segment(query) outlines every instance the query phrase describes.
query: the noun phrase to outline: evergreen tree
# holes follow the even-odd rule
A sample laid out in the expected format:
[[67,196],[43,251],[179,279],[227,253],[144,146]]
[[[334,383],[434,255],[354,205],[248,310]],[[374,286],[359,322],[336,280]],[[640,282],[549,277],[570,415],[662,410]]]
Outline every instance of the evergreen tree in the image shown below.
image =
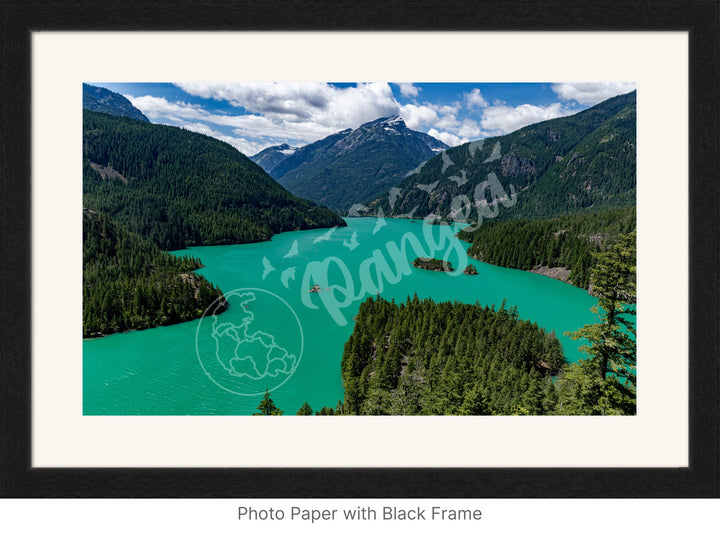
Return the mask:
[[556,392],[557,399],[554,413],[560,415],[612,415],[635,414],[636,409],[635,392],[612,376],[604,380],[599,377],[596,364],[589,360],[582,360],[564,368],[557,381]]
[[276,407],[272,399],[270,398],[268,389],[267,389],[261,401],[257,407],[258,412],[252,415],[281,415],[285,412]]
[[593,291],[598,295],[598,306],[592,310],[600,315],[600,322],[585,326],[570,335],[574,339],[586,339],[589,343],[580,348],[591,356],[585,361],[565,368],[558,382],[559,399],[557,413],[562,414],[569,412],[575,414],[634,414],[636,391],[636,332],[634,319],[635,313],[634,304],[636,300],[636,234],[633,232],[620,238],[616,244],[608,250],[597,255],[597,263],[592,272]]
[[597,366],[599,377],[604,380],[610,373],[635,383],[636,359],[635,324],[633,320],[636,311],[632,305],[636,299],[636,232],[620,237],[619,242],[607,251],[597,254],[597,264],[592,276],[593,292],[597,293],[599,306],[594,308],[594,312],[599,312],[601,319],[600,323],[585,326],[570,335],[575,339],[586,338],[590,344],[581,348],[591,355],[591,359]]
[[297,412],[296,415],[303,416],[308,416],[313,415],[313,411],[311,407],[307,401],[306,401]]
[[591,270],[597,261],[596,252],[608,249],[618,242],[619,236],[634,231],[636,223],[636,210],[634,206],[620,209],[608,209],[541,220],[486,221],[479,229],[460,231],[458,237],[471,243],[467,255],[498,266],[527,270],[543,267],[548,268],[560,267],[565,269],[568,281],[579,287],[587,289],[590,284]]
[[345,392],[344,413],[368,415],[397,414],[409,415],[418,414],[545,414],[548,383],[546,379],[560,370],[564,363],[561,345],[554,333],[547,333],[535,324],[519,318],[516,308],[503,305],[498,309],[454,302],[436,303],[429,299],[421,301],[416,296],[399,305],[381,298],[370,298],[361,304],[353,333],[346,344],[341,366]]

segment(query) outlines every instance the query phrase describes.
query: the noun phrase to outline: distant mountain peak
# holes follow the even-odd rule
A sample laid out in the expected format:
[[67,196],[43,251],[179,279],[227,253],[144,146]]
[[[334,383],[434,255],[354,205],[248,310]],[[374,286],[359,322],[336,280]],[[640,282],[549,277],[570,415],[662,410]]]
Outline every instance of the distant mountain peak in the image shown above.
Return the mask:
[[83,108],[89,110],[117,116],[127,117],[145,122],[150,122],[148,118],[125,97],[122,95],[102,87],[93,86],[89,84],[83,83]]
[[427,134],[409,129],[401,117],[395,115],[379,118],[361,125],[355,129],[346,129],[302,147],[268,172],[288,189],[334,209],[346,209],[354,204],[366,202],[400,182],[408,171],[435,155],[437,151],[447,148],[445,144]]
[[391,127],[406,128],[404,120],[400,117],[396,115],[392,115],[394,116],[382,117],[369,122],[365,123],[358,128],[358,130],[365,129],[369,129],[379,127]]
[[249,158],[269,174],[283,161],[288,157],[293,155],[298,149],[298,147],[291,146],[286,143],[282,143],[284,144],[267,147]]
[[401,125],[405,126],[404,120],[399,116],[395,115],[395,116],[388,117],[383,119],[383,123],[384,123],[389,126],[397,125]]
[[298,149],[298,147],[291,146],[285,143],[279,146],[278,145],[278,150],[283,154],[287,156],[294,154]]

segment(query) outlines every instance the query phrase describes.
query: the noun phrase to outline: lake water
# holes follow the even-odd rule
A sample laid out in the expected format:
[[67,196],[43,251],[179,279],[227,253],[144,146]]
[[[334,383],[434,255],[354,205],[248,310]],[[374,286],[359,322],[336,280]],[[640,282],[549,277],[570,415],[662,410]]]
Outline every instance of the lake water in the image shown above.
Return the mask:
[[[517,306],[520,317],[535,322],[548,331],[554,330],[562,342],[567,360],[573,362],[582,357],[578,343],[563,335],[597,319],[590,309],[598,301],[579,288],[539,275],[485,264],[465,256],[468,244],[450,236],[458,229],[403,220],[349,219],[347,228],[282,233],[268,242],[243,245],[192,248],[177,253],[198,256],[205,266],[198,271],[229,295],[230,308],[222,314],[176,325],[108,336],[83,342],[83,397],[85,415],[252,415],[267,387],[274,403],[291,416],[307,401],[315,411],[326,405],[334,407],[343,396],[340,365],[344,344],[352,332],[353,318],[363,300],[379,291],[384,299],[402,301],[413,294],[438,301],[454,300],[485,305]],[[452,275],[408,267],[419,252],[441,259],[445,253],[455,268],[471,262],[479,275]],[[308,291],[316,282],[321,288],[316,294]]]

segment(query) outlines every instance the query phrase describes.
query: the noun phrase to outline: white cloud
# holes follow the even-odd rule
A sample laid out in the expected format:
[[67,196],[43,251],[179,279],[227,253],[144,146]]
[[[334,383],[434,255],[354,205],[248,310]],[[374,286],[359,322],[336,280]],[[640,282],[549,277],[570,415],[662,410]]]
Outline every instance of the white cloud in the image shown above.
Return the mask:
[[252,113],[258,113],[284,115],[294,115],[298,117],[307,117],[312,109],[323,109],[331,99],[331,88],[327,84],[321,83],[226,83],[186,82],[174,84],[189,94],[219,101],[226,101],[237,107],[243,107]]
[[[276,137],[286,138],[292,141],[298,141],[313,142],[344,128],[339,128],[314,121],[289,121],[281,118],[256,115],[223,115],[210,113],[198,106],[182,102],[170,102],[163,97],[145,96],[135,97],[131,95],[124,95],[130,100],[132,104],[146,114],[151,121],[159,123],[168,124],[184,127],[198,131],[198,122],[203,122],[212,130],[209,125],[233,128],[235,133],[242,138],[251,138],[268,137],[269,132]],[[224,140],[223,133],[209,134]],[[230,143],[237,147],[237,142]],[[241,151],[247,153],[245,149]]]
[[414,98],[418,96],[421,88],[415,86],[411,83],[397,83],[398,86],[402,95],[408,98]]
[[305,135],[301,139],[308,141],[313,141],[330,133],[348,128],[356,128],[362,124],[384,116],[390,116],[398,114],[400,107],[393,95],[392,90],[388,83],[376,83],[358,84],[352,87],[340,88],[323,83],[214,83],[193,82],[175,84],[189,94],[228,102],[234,106],[243,108],[252,114],[260,114],[277,126],[282,126],[290,131],[304,131]]
[[476,139],[482,136],[483,133],[476,121],[469,119],[465,119],[462,123],[460,127],[457,131],[459,136],[465,138]]
[[429,134],[441,140],[449,145],[456,145],[480,137],[483,133],[477,122],[471,119],[457,119],[458,107],[447,105],[437,105],[429,103],[423,103],[422,105],[408,104],[401,107],[400,114],[410,129],[420,130],[430,127]]
[[563,100],[573,100],[584,105],[593,105],[610,98],[618,95],[630,92],[636,88],[636,84],[629,82],[602,82],[598,83],[562,83],[553,85],[552,90]]
[[[223,101],[241,109],[238,115],[223,115],[207,112],[196,106],[181,102],[169,102],[162,97],[127,97],[153,121],[170,121],[199,131],[198,121],[207,124],[209,131],[215,131],[214,136],[222,140],[224,135],[210,126],[233,128],[232,132],[237,138],[224,139],[248,154],[248,139],[253,140],[253,150],[269,146],[268,138],[285,139],[292,143],[302,142],[310,143],[346,128],[356,128],[362,124],[384,116],[400,115],[409,128],[426,131],[450,145],[456,145],[480,136],[482,132],[476,121],[467,119],[458,121],[457,114],[463,105],[460,101],[450,105],[429,103],[400,105],[394,98],[390,85],[386,83],[370,83],[341,88],[323,83],[211,83],[196,82],[175,84],[191,95]],[[420,89],[410,84],[398,84],[404,94],[419,94]],[[474,97],[476,103],[481,96],[478,91]]]
[[467,104],[469,108],[477,107],[484,108],[488,106],[488,102],[482,95],[478,88],[474,88],[471,92],[466,94],[465,97]]
[[424,126],[432,124],[439,119],[436,111],[425,105],[408,104],[401,107],[399,114],[410,129],[418,129]]
[[229,144],[244,154],[249,156],[253,155],[267,147],[272,145],[273,143],[267,144],[252,142],[241,137],[239,138],[228,136],[214,130],[204,123],[188,123],[182,125],[182,128],[190,131],[207,135],[225,142]]
[[471,141],[466,138],[462,138],[449,132],[445,131],[441,132],[434,128],[433,128],[428,131],[428,134],[432,136],[450,146],[456,146]]
[[459,120],[453,115],[446,115],[441,117],[433,124],[436,128],[443,129],[450,129],[455,130],[459,128],[461,124]]
[[209,126],[204,123],[187,123],[182,126],[182,128],[186,129],[193,132],[204,134],[209,136],[216,137],[223,134],[221,134],[212,130]]
[[[258,115],[233,116],[212,114],[198,106],[182,102],[169,102],[164,97],[124,95],[153,122],[181,127],[191,131],[211,136],[226,142],[247,155],[252,155],[269,146],[277,144],[275,139],[267,140],[269,131],[279,132],[284,130],[288,135],[288,140],[305,139],[309,138],[313,141],[333,133],[334,129],[309,126],[294,128],[290,126],[284,129],[266,118]],[[233,132],[237,136],[231,136],[214,129],[211,125],[233,128]],[[247,138],[254,139],[250,142]],[[288,141],[284,138],[281,142]]]
[[205,117],[209,114],[201,107],[183,102],[170,102],[162,97],[156,97],[148,95],[137,97],[130,95],[124,95],[134,106],[142,111],[150,120],[155,121],[170,117],[175,117],[185,119],[200,119]]
[[458,102],[453,105],[443,105],[428,103],[424,104],[434,110],[440,114],[445,115],[455,116],[460,111],[461,106]]
[[565,107],[559,102],[544,106],[538,106],[529,104],[525,104],[514,107],[506,106],[492,106],[485,109],[480,124],[483,130],[489,135],[493,136],[507,134],[528,125],[547,120],[572,114],[576,111]]
[[[162,97],[125,95],[129,100],[154,122],[176,125],[226,141],[246,154],[253,154],[268,146],[284,142],[295,144],[310,143],[346,128],[354,128],[383,116],[400,115],[411,129],[425,131],[449,145],[453,146],[483,137],[506,134],[527,125],[573,113],[576,109],[572,106],[558,102],[543,106],[525,104],[514,107],[503,104],[489,105],[478,89],[465,94],[463,101],[450,104],[421,103],[400,105],[395,99],[388,83],[371,83],[341,88],[322,83],[239,83],[233,84],[185,83],[177,85],[193,95],[227,101],[238,108],[238,115],[216,113],[191,103],[179,101],[172,102]],[[480,118],[466,118],[459,113],[463,106],[483,106]]]

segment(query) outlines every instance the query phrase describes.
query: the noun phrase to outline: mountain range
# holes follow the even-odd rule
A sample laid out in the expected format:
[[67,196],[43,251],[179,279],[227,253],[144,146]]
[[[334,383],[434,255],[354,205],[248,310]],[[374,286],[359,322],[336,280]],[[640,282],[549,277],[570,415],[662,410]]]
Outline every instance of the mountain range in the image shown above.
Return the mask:
[[[635,205],[636,182],[636,91],[604,101],[577,114],[534,124],[506,135],[472,142],[451,148],[427,134],[409,129],[400,117],[385,117],[366,123],[355,129],[346,129],[301,147],[284,144],[267,148],[248,159],[224,143],[202,136],[211,153],[234,154],[235,165],[242,160],[243,172],[257,188],[267,192],[269,175],[293,194],[310,199],[337,211],[348,211],[352,206],[367,205],[367,215],[424,217],[430,215],[473,222],[479,217],[504,219],[543,218],[603,208]],[[148,123],[147,118],[124,97],[106,89],[83,84],[84,107]],[[158,155],[169,150],[153,147],[141,171],[158,170]],[[100,161],[91,161],[95,172],[106,165],[105,173],[127,175]],[[251,236],[239,240],[267,239],[276,230],[251,232]],[[116,166],[132,157],[108,146],[116,155]],[[88,132],[85,141],[86,150],[97,136]],[[307,224],[335,220],[322,216]],[[138,134],[138,128],[123,128],[124,133]],[[153,124],[159,131],[175,128]],[[172,150],[175,159],[183,151]],[[144,143],[139,137],[129,144]],[[120,139],[115,142],[122,145],[129,140]],[[244,196],[248,181],[241,188]],[[305,228],[298,222],[295,228]]]
[[260,164],[282,185],[295,195],[308,198],[336,210],[346,210],[356,203],[368,202],[399,183],[408,171],[448,147],[444,143],[427,134],[409,129],[401,118],[396,116],[382,118],[366,123],[355,129],[347,129],[295,150],[285,146],[272,147],[255,155],[251,159]]
[[454,147],[432,158],[413,171],[394,189],[381,195],[369,204],[367,213],[400,216],[424,217],[430,215],[458,220],[477,221],[479,217],[495,217],[499,219],[542,218],[608,207],[634,206],[636,191],[636,91],[607,100],[577,114],[533,124],[506,135],[472,142]]

